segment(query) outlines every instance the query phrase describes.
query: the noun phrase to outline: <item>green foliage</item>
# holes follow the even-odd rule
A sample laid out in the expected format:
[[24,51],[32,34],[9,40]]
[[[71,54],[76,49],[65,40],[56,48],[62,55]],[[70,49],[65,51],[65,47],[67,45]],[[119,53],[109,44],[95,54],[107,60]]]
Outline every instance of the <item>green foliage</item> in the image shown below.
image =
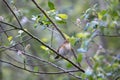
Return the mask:
[[[76,53],[77,59],[73,58],[67,58],[71,61],[76,64],[79,62],[81,63],[81,67],[85,70],[85,73],[76,72],[73,74],[78,75],[83,79],[88,80],[114,80],[118,77],[120,76],[120,58],[118,52],[119,52],[119,48],[120,40],[119,42],[120,32],[120,27],[119,29],[120,23],[120,4],[119,0],[106,0],[107,5],[106,9],[103,10],[99,9],[98,5],[95,5],[91,7],[84,11],[84,13],[78,15],[74,14],[77,16],[80,16],[80,20],[76,23],[73,17],[71,22],[70,20],[69,20],[72,15],[70,15],[75,13],[71,11],[73,7],[73,6],[69,8],[65,9],[59,8],[57,11],[57,4],[50,0],[48,0],[47,4],[48,6],[44,5],[41,7],[45,7],[46,10],[44,10],[47,15],[57,26],[64,35],[69,41],[72,46],[72,48],[74,48]],[[29,41],[25,41],[24,43],[20,43],[21,42],[25,40],[30,37],[23,31],[28,31],[36,37],[44,43],[46,44],[53,49],[57,50],[60,44],[62,44],[63,43],[58,44],[59,42],[63,42],[63,40],[61,37],[60,33],[54,27],[50,20],[41,12],[31,5],[29,7],[30,2],[28,0],[28,5],[26,5],[30,8],[22,7],[20,6],[26,6],[23,4],[19,4],[16,8],[15,4],[15,2],[11,3],[13,7],[12,7],[16,13],[18,18],[20,18],[20,22],[22,22],[22,17],[27,17],[26,23],[22,24],[24,29],[24,30],[16,30],[16,32],[12,31],[8,34],[7,38],[5,37],[4,36],[2,42],[0,42],[0,46],[6,47],[13,46],[17,43],[18,43],[20,44],[14,49],[18,48],[20,50],[15,53],[11,52],[9,52],[13,54],[11,56],[20,62],[24,62],[22,58],[15,54],[22,54],[22,52],[26,52],[26,53],[34,55],[46,61],[37,62],[40,60],[30,59],[34,61],[30,63],[33,64],[32,69],[30,65],[24,65],[26,66],[30,69],[34,71],[53,72],[57,72],[56,67],[54,68],[48,65],[49,62],[50,63],[57,65],[57,67],[61,67],[67,71],[75,68],[72,64],[62,59],[58,60],[54,59],[55,55],[49,48],[40,43],[33,39]],[[69,77],[65,76],[68,74],[60,75],[53,74],[57,76],[46,76],[51,80],[77,80],[72,77],[68,76]],[[10,15],[6,13],[2,15],[4,15],[6,19],[5,21],[7,22],[11,22],[11,24],[16,24],[16,22],[14,18]],[[37,79],[34,75],[34,77],[30,75],[27,71],[24,77],[27,78],[22,80],[33,80]],[[104,45],[98,37],[103,38],[103,36],[107,39],[105,43],[109,43],[107,44],[107,48],[102,45]],[[5,72],[9,71],[10,73],[14,73],[12,71],[4,69],[4,75],[10,76],[11,75]],[[26,45],[29,45],[27,44],[31,44],[31,48],[29,48],[29,51],[26,51]],[[23,65],[18,63],[14,62],[12,62],[20,66]],[[69,4],[69,2],[63,0],[63,4],[65,2]],[[0,33],[6,33],[3,29]],[[27,57],[24,56],[25,61],[27,61]],[[41,1],[38,3],[42,4],[45,3]],[[80,1],[73,1],[75,4]],[[20,10],[18,9],[17,8],[18,7],[20,7]],[[47,77],[45,76],[41,76],[45,78]],[[48,61],[48,63],[43,62]],[[7,80],[9,79],[5,78],[3,78]],[[4,28],[7,30],[7,27]],[[34,65],[38,65],[39,66],[34,66]],[[75,26],[73,23],[75,22]],[[13,79],[11,78],[11,80],[15,80]],[[0,50],[2,50],[1,47]],[[29,9],[31,10],[26,10]],[[10,17],[7,16],[9,15]],[[118,38],[115,37],[117,36]],[[0,35],[1,38],[1,34]]]
[[82,54],[78,54],[78,57],[77,62],[82,62],[83,56]]
[[48,1],[48,5],[50,9],[51,10],[55,9],[54,4],[50,1]]

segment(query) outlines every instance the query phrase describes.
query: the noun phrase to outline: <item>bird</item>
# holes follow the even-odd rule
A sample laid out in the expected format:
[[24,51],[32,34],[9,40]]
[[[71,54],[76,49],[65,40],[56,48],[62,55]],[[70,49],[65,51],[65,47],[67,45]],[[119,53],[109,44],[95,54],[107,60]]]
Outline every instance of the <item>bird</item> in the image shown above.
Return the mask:
[[[60,55],[65,56],[69,54],[71,54],[71,48],[72,50],[70,42],[67,40],[65,40],[61,46],[57,49],[57,51]],[[55,59],[59,59],[60,56],[58,54],[55,58]]]

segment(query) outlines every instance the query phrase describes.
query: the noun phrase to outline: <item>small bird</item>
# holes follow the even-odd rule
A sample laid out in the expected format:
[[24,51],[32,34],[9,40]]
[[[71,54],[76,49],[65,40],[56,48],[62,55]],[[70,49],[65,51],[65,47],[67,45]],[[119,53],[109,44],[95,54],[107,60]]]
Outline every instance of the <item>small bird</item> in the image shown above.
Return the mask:
[[[58,48],[57,52],[63,56],[65,56],[69,54],[71,54],[71,48],[72,50],[71,45],[68,40],[65,40],[63,44]],[[54,58],[57,59],[61,56],[58,55]]]

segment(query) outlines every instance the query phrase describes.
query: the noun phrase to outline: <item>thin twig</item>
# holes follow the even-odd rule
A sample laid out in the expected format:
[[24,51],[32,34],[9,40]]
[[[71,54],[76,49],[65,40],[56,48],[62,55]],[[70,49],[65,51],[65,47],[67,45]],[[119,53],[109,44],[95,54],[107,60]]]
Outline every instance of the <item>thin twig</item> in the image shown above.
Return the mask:
[[[63,67],[58,66],[51,62],[49,62],[40,58],[36,56],[30,55],[32,54],[27,54],[24,52],[23,51],[23,55],[31,57],[42,62],[46,63],[50,65],[63,71],[65,72],[68,71],[62,68]],[[67,74],[69,74],[76,78],[81,79],[83,79],[81,77],[77,76],[70,72]],[[19,50],[14,49],[10,49],[10,50],[17,51]]]
[[12,9],[6,1],[7,0],[3,0],[3,1],[12,13],[16,19],[21,29],[22,28],[23,28],[19,20],[16,15]]
[[4,30],[0,31],[0,33],[7,32],[8,31],[17,30],[15,29],[7,29],[9,30]]
[[32,39],[33,38],[29,38],[21,42],[17,43],[14,45],[7,48],[3,46],[3,47],[0,48],[4,48],[6,49],[0,50],[0,52],[2,52],[6,50],[16,46],[16,45],[21,44]]
[[96,35],[99,36],[110,37],[120,37],[120,35],[106,35],[102,34],[104,35]]
[[64,59],[70,63],[75,67],[79,69],[80,71],[84,72],[84,70],[82,69],[70,60],[60,54],[55,50],[51,47],[46,44],[40,40],[35,36],[33,35],[29,32],[25,30],[23,30],[23,31],[34,39],[39,42],[43,45],[48,48],[56,54]]
[[[68,59],[61,55],[56,52],[58,51],[56,51],[50,47],[40,40],[35,36],[32,35],[32,34],[25,30],[21,28],[20,29],[22,30],[30,36],[39,42],[43,45],[45,46],[55,53],[59,56],[71,63],[71,64],[77,68],[81,71],[84,72],[84,70],[83,70],[78,66]],[[34,3],[44,14],[50,21],[59,32],[60,32],[64,39],[65,39],[64,35],[63,34],[58,28],[56,25],[49,17],[45,12],[44,10],[40,8],[34,0],[32,0]],[[16,18],[19,24],[19,21],[15,14],[14,13],[5,0],[4,1],[8,7],[14,15]],[[0,21],[2,23],[4,23],[18,29],[20,28],[17,28],[17,27],[7,23]]]
[[[0,23],[1,30],[4,31],[4,29],[2,25]],[[7,37],[8,38],[9,37],[7,33],[8,32],[4,32],[4,33]]]
[[50,31],[54,33],[59,34],[61,34],[59,32],[54,29],[54,30],[48,27],[45,27]]
[[32,0],[32,1],[36,6],[47,18],[53,25],[56,29],[61,35],[64,39],[65,41],[66,39],[66,38],[62,32],[57,26],[46,13],[37,3],[35,0]]
[[75,67],[79,69],[80,71],[84,73],[85,71],[78,66],[70,60],[67,58],[58,53],[58,52],[51,47],[45,43],[43,42],[35,36],[33,35],[29,32],[23,29],[19,28],[16,27],[16,26],[3,22],[0,21],[2,23],[10,26],[24,31],[24,32],[30,36],[32,37],[30,38],[32,38],[39,42],[43,45],[48,48],[56,54],[64,59],[70,63]]
[[[40,58],[36,56],[30,55],[32,54],[28,54],[22,53],[25,55],[36,59],[43,62],[51,65],[52,66],[61,70],[66,71],[66,70],[62,68],[59,66],[58,66],[51,62],[49,62]],[[82,79],[79,77],[74,75],[73,73],[69,72],[69,74],[77,78]]]
[[6,22],[0,21],[0,23],[8,25],[14,28],[14,29],[18,29],[20,30],[22,29],[17,27],[17,26],[10,24]]
[[51,38],[51,48],[52,46],[52,45],[54,33],[53,30],[54,32],[54,27],[52,27]]
[[6,63],[11,65],[15,67],[29,72],[41,74],[62,74],[72,72],[78,72],[80,70],[71,70],[58,72],[46,72],[34,71],[24,68],[18,66],[10,62],[5,61],[0,59],[0,62]]
[[76,59],[77,63],[79,66],[80,68],[81,66],[81,65],[78,61],[77,55],[76,54],[73,48],[71,48],[73,54],[75,59]]

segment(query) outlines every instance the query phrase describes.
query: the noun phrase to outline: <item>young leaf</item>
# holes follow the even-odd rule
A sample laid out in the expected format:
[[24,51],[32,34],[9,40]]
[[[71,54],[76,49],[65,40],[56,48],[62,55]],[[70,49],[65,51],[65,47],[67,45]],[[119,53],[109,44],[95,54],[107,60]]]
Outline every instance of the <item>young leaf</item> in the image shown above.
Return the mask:
[[71,68],[72,66],[72,64],[68,63],[66,65],[67,68]]
[[58,18],[59,17],[63,19],[67,19],[68,17],[68,15],[64,14],[58,14]]
[[50,1],[48,1],[48,5],[50,9],[51,10],[55,9],[54,4]]
[[46,51],[48,50],[48,48],[42,45],[42,46],[39,47]]
[[91,33],[85,32],[84,33],[82,32],[75,35],[79,38],[87,38],[90,34]]
[[81,62],[83,57],[82,54],[78,54],[78,57],[77,62]]
[[9,36],[8,39],[10,41],[14,38],[11,36]]

